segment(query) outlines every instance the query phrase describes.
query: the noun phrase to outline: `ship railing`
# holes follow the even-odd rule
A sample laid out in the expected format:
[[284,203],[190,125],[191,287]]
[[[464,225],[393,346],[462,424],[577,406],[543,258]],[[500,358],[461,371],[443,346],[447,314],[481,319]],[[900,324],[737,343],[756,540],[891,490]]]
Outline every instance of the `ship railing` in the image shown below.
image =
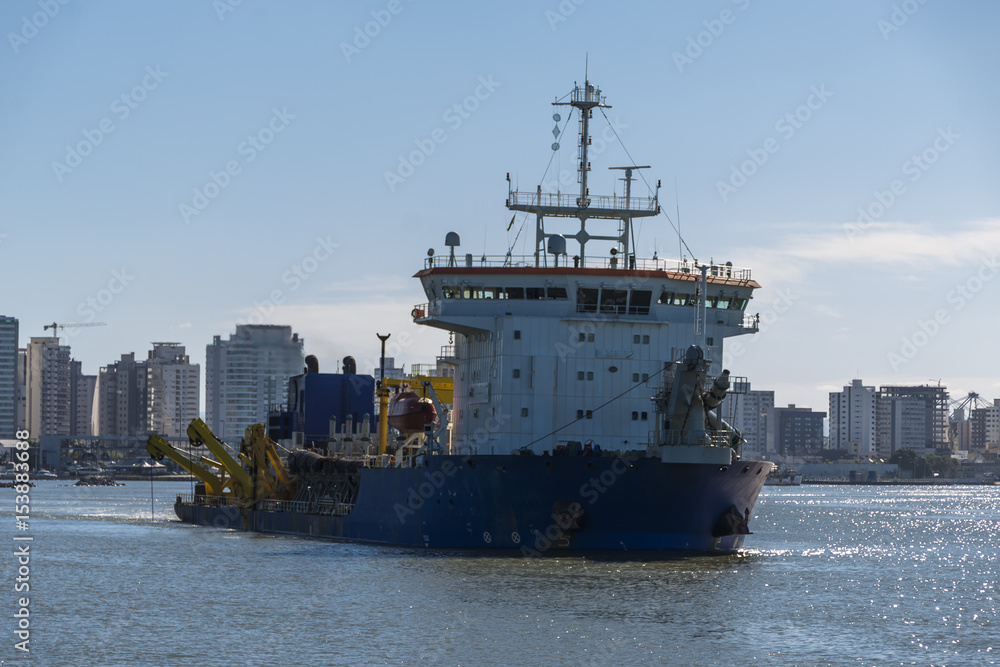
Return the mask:
[[[690,435],[690,431],[679,429],[668,429],[659,431],[661,442],[661,446],[672,446],[676,445],[689,444],[684,442],[684,437]],[[725,433],[717,431],[706,431],[709,441],[708,445],[720,447],[730,447],[729,435]],[[652,441],[655,441],[655,435]]]
[[507,205],[509,208],[548,209],[575,209],[579,210],[594,209],[625,213],[631,211],[654,215],[660,211],[657,197],[607,195],[588,195],[582,198],[579,193],[557,193],[530,191],[519,191],[510,189]]
[[[699,277],[701,264],[695,261],[654,258],[632,258],[625,259],[602,256],[580,259],[573,257],[560,263],[561,268],[635,270],[668,272],[689,274]],[[464,257],[456,258],[453,264],[448,257],[435,256],[424,259],[424,268],[518,268],[535,267],[536,259],[534,255],[485,255],[475,256],[468,254]],[[751,269],[713,263],[708,265],[708,276],[743,281],[751,280]],[[545,267],[553,264],[551,256],[540,260]]]

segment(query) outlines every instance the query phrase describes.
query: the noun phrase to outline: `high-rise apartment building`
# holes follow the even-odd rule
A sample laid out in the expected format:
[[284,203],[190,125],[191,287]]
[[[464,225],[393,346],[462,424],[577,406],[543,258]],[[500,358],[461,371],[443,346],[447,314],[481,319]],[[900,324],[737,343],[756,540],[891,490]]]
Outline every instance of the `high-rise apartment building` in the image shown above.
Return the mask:
[[18,355],[18,320],[12,317],[0,316],[0,438],[14,438],[18,426],[17,421],[20,398],[17,373]]
[[60,345],[58,337],[32,337],[26,349],[27,376],[26,381],[26,427],[31,437],[38,437],[44,435],[56,435],[67,436],[71,435],[72,426],[70,388],[70,346]]
[[996,450],[1000,444],[1000,399],[996,399],[993,406],[970,409],[969,420],[970,437],[969,442],[969,450],[977,452],[988,450]]
[[829,449],[846,450],[854,456],[876,455],[876,391],[874,386],[864,386],[861,379],[854,379],[851,385],[845,386],[841,392],[830,392],[829,397]]
[[200,365],[191,364],[184,347],[178,343],[156,342],[144,361],[136,361],[134,353],[123,354],[120,360],[102,368],[98,382],[96,420],[99,435],[112,436],[137,436],[154,432],[166,437],[183,437],[190,421],[197,417],[200,391]]
[[70,436],[93,436],[92,421],[97,379],[97,375],[83,375],[81,362],[74,360],[70,360],[70,397],[71,405],[70,409],[71,421]]
[[766,425],[767,450],[784,457],[796,458],[814,454],[823,449],[823,423],[826,416],[825,412],[816,412],[808,408],[802,408],[791,404],[786,407],[772,407],[767,410]]
[[903,448],[932,453],[937,450],[951,451],[948,422],[949,410],[949,396],[946,388],[941,386],[922,385],[920,386],[882,386],[879,390],[880,399],[889,400],[893,402],[893,444],[892,451]]
[[763,458],[774,453],[766,448],[766,417],[768,410],[774,406],[774,391],[752,390],[748,381],[744,386],[733,386],[733,391],[726,396],[720,415],[741,432],[745,440],[743,447],[743,458]]
[[289,377],[302,373],[304,364],[303,341],[289,326],[271,325],[238,325],[227,341],[216,335],[206,349],[206,422],[216,435],[226,441],[237,442],[243,436],[245,428],[254,423],[266,423],[268,410],[286,401],[287,385]]
[[191,363],[184,347],[178,343],[159,342],[154,343],[146,361],[147,389],[147,430],[168,437],[183,437],[190,422],[199,416],[200,380],[200,365]]
[[147,432],[146,385],[146,367],[144,363],[136,361],[134,353],[122,354],[120,360],[101,368],[97,386],[97,412],[95,421],[98,431],[95,435],[106,436],[131,436],[142,435]]

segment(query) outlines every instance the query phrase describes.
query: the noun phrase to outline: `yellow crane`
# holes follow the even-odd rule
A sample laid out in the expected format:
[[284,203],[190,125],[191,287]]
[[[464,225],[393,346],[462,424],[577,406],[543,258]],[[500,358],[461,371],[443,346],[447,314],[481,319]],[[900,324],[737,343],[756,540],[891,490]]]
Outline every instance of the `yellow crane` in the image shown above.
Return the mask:
[[[153,434],[148,437],[146,449],[155,461],[160,461],[166,456],[176,463],[183,469],[205,483],[207,495],[220,496],[224,494],[225,481],[200,465],[184,453],[174,447],[159,435]],[[216,462],[204,461],[210,465]]]
[[[225,445],[215,436],[204,421],[196,417],[188,426],[187,433],[192,445],[205,445],[215,456],[232,478],[231,487],[235,495],[246,500],[251,499],[253,490],[252,481],[249,475],[244,469],[241,461],[237,461],[226,449]],[[245,462],[252,466],[252,461],[246,460]]]
[[[179,450],[157,434],[149,435],[146,449],[154,460],[159,461],[166,456],[205,484],[207,495],[221,496],[227,493],[227,489],[239,504],[246,506],[263,499],[290,500],[297,490],[298,477],[289,474],[283,465],[275,443],[267,437],[263,424],[254,424],[247,428],[241,444],[241,450],[235,457],[228,452],[226,445],[215,436],[203,420],[196,418],[188,425],[187,432],[191,444],[195,446],[205,445],[216,458],[196,457]],[[253,472],[248,473],[244,465]]]
[[241,444],[241,449],[249,454],[251,461],[251,469],[255,471],[258,483],[256,487],[258,493],[262,492],[268,498],[288,500],[294,495],[294,488],[293,484],[298,479],[289,475],[282,464],[280,456],[276,448],[276,443],[267,437],[263,424],[256,423],[246,428],[244,440]]

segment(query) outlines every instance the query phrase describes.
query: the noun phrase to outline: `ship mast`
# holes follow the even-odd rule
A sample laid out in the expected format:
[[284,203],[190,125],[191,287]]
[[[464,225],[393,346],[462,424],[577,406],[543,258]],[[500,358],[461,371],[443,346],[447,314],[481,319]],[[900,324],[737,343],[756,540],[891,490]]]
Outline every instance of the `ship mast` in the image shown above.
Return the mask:
[[[535,266],[546,263],[545,242],[550,235],[544,230],[544,217],[549,216],[580,219],[580,229],[576,234],[563,235],[579,242],[579,255],[575,259],[578,265],[584,266],[586,262],[586,243],[590,240],[608,240],[617,242],[628,260],[621,263],[621,269],[634,268],[634,255],[629,252],[629,245],[632,217],[656,216],[659,212],[658,192],[652,197],[632,197],[630,185],[632,171],[649,167],[643,166],[613,167],[626,170],[626,193],[625,197],[611,196],[590,197],[588,177],[591,166],[588,153],[591,142],[590,121],[594,108],[610,108],[598,87],[585,80],[584,86],[575,85],[568,102],[554,102],[552,106],[571,106],[579,112],[578,169],[579,194],[575,197],[558,193],[543,193],[539,184],[535,192],[514,190],[508,173],[509,194],[506,206],[511,210],[531,212],[536,214]],[[622,221],[622,227],[615,236],[591,234],[585,229],[589,218]],[[552,150],[558,150],[559,144],[554,142]],[[612,258],[612,267],[618,263]],[[558,114],[553,118],[558,122]]]

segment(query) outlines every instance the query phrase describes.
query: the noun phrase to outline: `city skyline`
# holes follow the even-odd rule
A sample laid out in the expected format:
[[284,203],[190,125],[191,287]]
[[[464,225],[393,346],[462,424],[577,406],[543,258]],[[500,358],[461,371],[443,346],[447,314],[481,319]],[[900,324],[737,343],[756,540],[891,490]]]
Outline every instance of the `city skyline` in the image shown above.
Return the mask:
[[20,320],[20,346],[49,324],[107,322],[106,326],[58,332],[88,374],[159,339],[179,341],[197,364],[215,335],[230,335],[240,322],[291,325],[326,370],[350,354],[364,373],[376,366],[379,333],[392,333],[389,355],[407,365],[432,362],[448,334],[412,325],[409,311],[426,299],[413,275],[450,230],[461,234],[463,254],[530,254],[530,232],[504,208],[507,172],[518,188],[575,189],[573,126],[553,153],[553,102],[587,74],[613,107],[594,123],[593,193],[622,191],[607,167],[641,163],[650,186],[660,179],[662,215],[637,226],[637,253],[748,265],[762,287],[746,312],[761,315],[762,333],[727,340],[727,368],[775,392],[775,402],[826,410],[827,396],[859,376],[872,385],[944,384],[954,394],[1000,395],[1000,361],[988,353],[986,337],[967,334],[996,328],[1000,229],[1000,134],[991,116],[999,93],[989,84],[1000,47],[991,36],[1000,8],[988,2],[909,3],[851,0],[831,7],[739,0],[710,7],[651,3],[618,7],[576,2],[451,8],[382,1],[355,7],[303,1],[293,8],[223,2],[196,6],[56,3],[7,3],[0,9],[5,45],[0,64],[14,95],[3,107],[0,189],[7,205],[0,221],[0,259],[8,268],[0,311]]

